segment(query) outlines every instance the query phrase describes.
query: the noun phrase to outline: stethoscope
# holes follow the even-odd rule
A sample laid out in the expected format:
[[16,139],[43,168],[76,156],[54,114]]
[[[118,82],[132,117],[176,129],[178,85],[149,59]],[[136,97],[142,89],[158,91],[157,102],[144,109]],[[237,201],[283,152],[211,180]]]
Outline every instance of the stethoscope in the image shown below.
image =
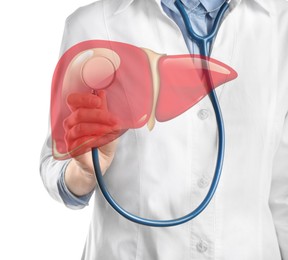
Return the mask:
[[[117,212],[130,221],[147,226],[162,227],[174,226],[177,225],[182,224],[198,216],[208,205],[216,191],[221,175],[224,157],[225,140],[224,125],[218,100],[214,89],[212,80],[208,70],[205,70],[205,77],[207,81],[207,85],[211,87],[209,95],[215,113],[218,130],[218,152],[214,175],[207,195],[199,206],[190,213],[180,218],[168,220],[156,220],[143,218],[130,213],[121,207],[113,198],[108,191],[103,179],[100,167],[98,153],[98,149],[93,147],[92,151],[93,163],[98,184],[101,191],[107,201]],[[209,44],[211,44],[217,33],[222,19],[226,11],[229,7],[229,3],[225,2],[221,7],[218,13],[210,33],[204,37],[200,36],[194,32],[181,0],[176,0],[174,4],[179,11],[182,17],[190,39],[196,43],[200,50],[200,54],[206,63],[209,59]]]

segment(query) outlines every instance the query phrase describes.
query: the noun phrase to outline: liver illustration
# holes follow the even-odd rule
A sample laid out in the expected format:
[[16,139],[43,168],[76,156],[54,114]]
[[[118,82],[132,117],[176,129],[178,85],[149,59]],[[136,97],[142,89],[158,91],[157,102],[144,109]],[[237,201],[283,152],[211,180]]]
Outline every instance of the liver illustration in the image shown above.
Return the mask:
[[[156,120],[162,122],[172,119],[183,113],[202,99],[214,88],[237,77],[237,73],[230,67],[216,60],[196,55],[171,55],[159,54],[147,49],[120,42],[97,40],[91,40],[82,42],[73,46],[63,54],[56,66],[52,80],[51,97],[51,123],[53,146],[53,155],[57,160],[65,159],[85,153],[92,147],[88,139],[80,146],[68,151],[64,139],[65,131],[63,127],[63,121],[71,112],[66,102],[67,97],[70,93],[81,92],[97,94],[97,90],[102,89],[106,92],[108,106],[108,110],[116,116],[121,123],[122,134],[129,129],[143,127],[146,123],[149,130],[153,129]],[[212,84],[207,84],[207,72],[211,76]],[[97,139],[93,143],[97,148]]]

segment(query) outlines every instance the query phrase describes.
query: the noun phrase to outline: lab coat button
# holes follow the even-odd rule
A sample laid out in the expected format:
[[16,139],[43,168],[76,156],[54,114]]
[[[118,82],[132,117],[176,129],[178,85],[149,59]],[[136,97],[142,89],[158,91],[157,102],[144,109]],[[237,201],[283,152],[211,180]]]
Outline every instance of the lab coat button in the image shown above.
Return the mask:
[[207,187],[209,185],[209,181],[208,177],[204,176],[203,177],[199,179],[197,185],[198,183],[198,187],[203,189]]
[[203,253],[207,251],[208,247],[208,243],[206,241],[202,240],[198,242],[196,246],[198,252]]
[[204,120],[208,118],[209,116],[209,111],[206,109],[201,109],[198,113],[198,117],[202,120]]

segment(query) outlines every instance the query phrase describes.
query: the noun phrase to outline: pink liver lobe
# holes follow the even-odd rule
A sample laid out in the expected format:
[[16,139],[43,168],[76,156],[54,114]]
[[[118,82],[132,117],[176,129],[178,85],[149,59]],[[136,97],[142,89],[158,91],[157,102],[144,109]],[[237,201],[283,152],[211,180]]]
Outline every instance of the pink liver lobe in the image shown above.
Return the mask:
[[[210,92],[211,88],[215,88],[223,84],[236,78],[237,74],[232,68],[214,59],[209,58],[209,63],[198,55],[176,55],[172,56],[164,56],[160,58],[158,66],[160,79],[160,88],[156,111],[156,119],[161,122],[173,119],[193,106]],[[212,84],[207,84],[206,78],[208,66],[209,66],[209,73],[212,79]],[[205,68],[203,70],[203,63]]]

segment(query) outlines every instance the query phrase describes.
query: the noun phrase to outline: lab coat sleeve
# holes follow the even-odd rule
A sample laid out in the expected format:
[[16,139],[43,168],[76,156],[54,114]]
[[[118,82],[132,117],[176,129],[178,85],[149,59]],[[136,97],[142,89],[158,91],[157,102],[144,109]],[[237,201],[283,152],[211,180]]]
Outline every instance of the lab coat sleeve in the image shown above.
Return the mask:
[[282,257],[282,260],[288,260],[288,112],[286,116],[282,133],[282,137],[274,160],[272,181],[270,197],[270,206],[272,213],[277,234],[281,253]]
[[45,187],[48,192],[51,196],[51,197],[60,202],[65,204],[68,208],[75,209],[80,209],[88,205],[92,192],[85,196],[77,197],[70,192],[63,181],[64,173],[68,164],[70,160],[61,160],[63,161],[55,160],[52,154],[52,146],[50,126],[49,125],[49,129],[47,137],[42,149],[40,160],[40,174]]
[[[51,197],[60,202],[65,204],[68,207],[74,209],[80,209],[86,206],[91,196],[91,194],[82,198],[80,196],[79,198],[70,193],[65,185],[61,185],[61,176],[63,179],[63,175],[70,160],[55,160],[52,154],[52,142],[50,120],[49,124],[47,137],[42,149],[40,160],[40,173],[43,183]],[[78,28],[73,29],[70,25],[70,16],[66,20],[62,42],[60,52],[60,56],[70,47],[74,45],[77,41],[77,37],[79,34]],[[76,23],[74,23],[74,27]]]

